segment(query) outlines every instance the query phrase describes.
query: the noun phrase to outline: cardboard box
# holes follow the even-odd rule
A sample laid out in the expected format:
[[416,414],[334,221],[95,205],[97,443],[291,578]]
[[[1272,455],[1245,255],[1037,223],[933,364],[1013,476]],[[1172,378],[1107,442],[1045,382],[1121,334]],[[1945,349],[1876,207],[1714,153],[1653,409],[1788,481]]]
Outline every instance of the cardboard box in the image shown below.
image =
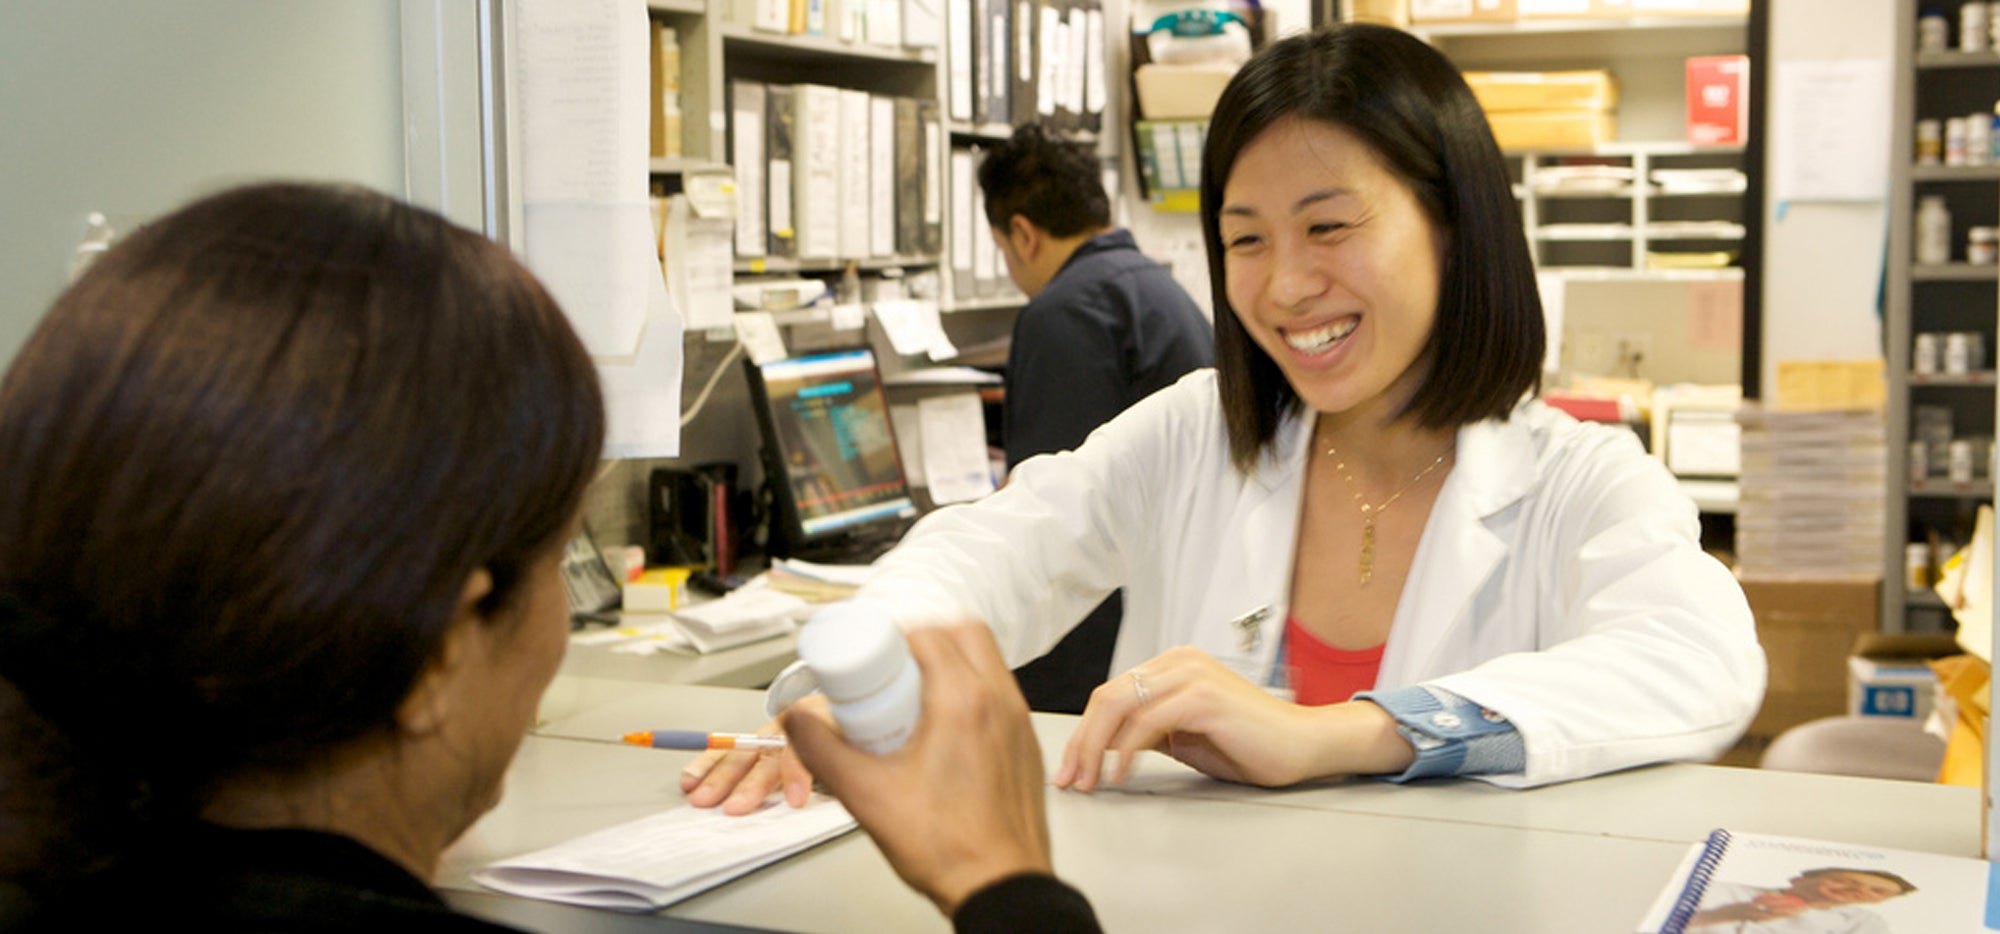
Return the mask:
[[1236,72],[1236,66],[1215,64],[1170,64],[1148,63],[1137,66],[1134,75],[1141,115],[1146,120],[1192,119],[1205,120],[1212,114],[1217,99]]
[[1349,21],[1373,23],[1398,27],[1407,27],[1410,23],[1410,0],[1349,0],[1347,14]]
[[1537,111],[1574,109],[1603,111],[1613,109],[1617,103],[1617,84],[1607,70],[1578,71],[1530,72],[1465,72],[1463,76],[1483,109],[1490,114],[1496,112]]
[[1686,131],[1688,142],[1700,145],[1740,145],[1746,141],[1748,120],[1747,105],[1749,73],[1749,61],[1746,55],[1690,57],[1686,62]]
[[1507,151],[1534,150],[1588,149],[1615,140],[1615,117],[1608,111],[1584,110],[1547,110],[1494,112],[1486,114],[1495,139],[1501,149]]
[[1842,715],[1847,709],[1848,656],[1858,637],[1878,630],[1879,581],[1810,580],[1806,581],[1741,581],[1755,618],[1757,634],[1767,656],[1768,674],[1765,702],[1748,731],[1753,736],[1774,737],[1785,729],[1817,718]]
[[1926,664],[1932,659],[1959,654],[1961,650],[1952,636],[1939,634],[1917,635],[1868,633],[1858,638],[1849,659],[1848,714],[1858,716],[1875,716],[1914,720],[1920,724],[1927,719],[1935,704],[1938,682],[1935,672]]
[[1409,0],[1409,17],[1412,24],[1468,22],[1512,22],[1518,18],[1518,0]]

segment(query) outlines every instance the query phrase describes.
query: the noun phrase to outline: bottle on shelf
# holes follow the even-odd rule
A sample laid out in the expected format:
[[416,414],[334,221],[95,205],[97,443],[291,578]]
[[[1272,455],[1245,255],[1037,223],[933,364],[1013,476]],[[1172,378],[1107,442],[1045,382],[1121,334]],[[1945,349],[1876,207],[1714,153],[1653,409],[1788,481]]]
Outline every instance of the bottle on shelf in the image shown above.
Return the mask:
[[845,305],[859,303],[862,299],[862,291],[858,261],[849,261],[843,270],[834,289],[835,303]]
[[1916,263],[1920,265],[1941,265],[1949,262],[1951,246],[1951,215],[1942,195],[1925,195],[1920,200],[1916,213],[1916,227],[1913,252]]

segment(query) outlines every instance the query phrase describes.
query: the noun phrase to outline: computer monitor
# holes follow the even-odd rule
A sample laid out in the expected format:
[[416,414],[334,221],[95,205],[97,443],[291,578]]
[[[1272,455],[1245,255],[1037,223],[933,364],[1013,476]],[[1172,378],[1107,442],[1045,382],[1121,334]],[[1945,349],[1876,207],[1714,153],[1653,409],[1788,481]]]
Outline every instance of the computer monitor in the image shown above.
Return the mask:
[[773,556],[837,562],[867,562],[898,537],[918,510],[907,488],[891,426],[886,397],[873,353],[864,347],[830,350],[764,363],[746,362],[748,381],[762,436],[762,453],[770,499],[770,551]]

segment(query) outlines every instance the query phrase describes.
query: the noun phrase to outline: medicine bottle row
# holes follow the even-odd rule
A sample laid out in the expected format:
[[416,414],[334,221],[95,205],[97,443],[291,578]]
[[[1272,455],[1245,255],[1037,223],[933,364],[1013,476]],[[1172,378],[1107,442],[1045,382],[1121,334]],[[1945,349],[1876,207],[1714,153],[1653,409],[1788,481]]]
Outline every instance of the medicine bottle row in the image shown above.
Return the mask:
[[1935,8],[1927,9],[1919,15],[1917,34],[1919,52],[1939,52],[1950,51],[1977,52],[2000,48],[2000,2],[1964,2],[1957,8],[1958,20],[1955,34],[1945,12]]
[[1952,409],[1941,405],[1918,405],[1913,407],[1913,430],[1907,453],[1909,476],[1914,483],[1941,478],[1954,483],[1970,483],[1977,479],[1995,477],[1995,440],[1989,436],[1954,436]]
[[2000,162],[2000,103],[1996,103],[1991,111],[1976,111],[1967,115],[1942,119],[1926,118],[1916,121],[1915,157],[1917,165],[1983,165]]
[[1910,369],[1915,373],[1930,375],[1965,375],[1982,370],[1986,366],[1984,335],[1979,332],[1925,332],[1914,335]]
[[[1920,197],[1916,211],[1912,259],[1918,265],[1941,265],[1952,262],[1952,215],[1943,195],[1925,195]],[[1964,262],[1974,265],[1990,265],[2000,261],[2000,227],[1982,225],[1967,228]]]

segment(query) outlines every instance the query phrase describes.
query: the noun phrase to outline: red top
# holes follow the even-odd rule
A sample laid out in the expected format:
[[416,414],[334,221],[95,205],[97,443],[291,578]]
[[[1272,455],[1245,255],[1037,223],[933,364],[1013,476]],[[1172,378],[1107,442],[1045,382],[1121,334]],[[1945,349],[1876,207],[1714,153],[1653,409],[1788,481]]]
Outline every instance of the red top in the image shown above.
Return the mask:
[[1295,703],[1308,706],[1321,706],[1350,700],[1355,693],[1372,688],[1378,674],[1385,644],[1359,650],[1344,650],[1328,645],[1306,630],[1295,616],[1288,616],[1286,624],[1287,655]]

